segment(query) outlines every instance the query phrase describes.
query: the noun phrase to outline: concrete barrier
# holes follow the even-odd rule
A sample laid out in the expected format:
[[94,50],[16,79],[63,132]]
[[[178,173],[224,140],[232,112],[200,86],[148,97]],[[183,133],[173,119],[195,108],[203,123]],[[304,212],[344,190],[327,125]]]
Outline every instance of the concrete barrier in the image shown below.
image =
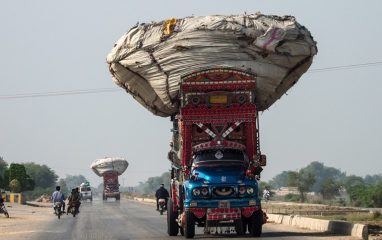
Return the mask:
[[21,193],[2,193],[1,196],[5,201],[6,202],[22,204],[25,204],[26,201],[24,195]]
[[307,229],[337,234],[346,235],[357,237],[364,239],[368,239],[368,229],[367,225],[361,224],[354,224],[349,222],[343,221],[338,221],[317,219],[309,218],[296,215],[267,214],[268,218],[268,221],[273,222],[280,224],[289,225]]

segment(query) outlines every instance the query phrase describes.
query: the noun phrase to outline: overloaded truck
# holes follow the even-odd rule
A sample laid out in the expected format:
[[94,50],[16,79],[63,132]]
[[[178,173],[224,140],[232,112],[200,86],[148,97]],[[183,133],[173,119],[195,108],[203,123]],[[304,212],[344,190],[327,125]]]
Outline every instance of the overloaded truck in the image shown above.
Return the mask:
[[194,238],[196,226],[203,227],[205,233],[221,230],[234,229],[240,235],[248,233],[255,238],[262,234],[262,226],[266,221],[266,216],[262,210],[258,181],[262,170],[266,163],[266,157],[260,149],[259,112],[266,110],[290,88],[294,85],[311,64],[314,56],[317,52],[316,43],[306,28],[297,23],[294,17],[259,14],[246,15],[191,17],[180,19],[171,19],[157,23],[139,24],[131,29],[117,41],[107,59],[113,80],[135,98],[141,104],[157,116],[170,117],[172,124],[172,139],[168,156],[171,162],[171,175],[170,198],[168,202],[167,231],[170,236],[176,236],[179,232],[187,238]]
[[91,164],[91,168],[98,176],[103,177],[103,187],[104,187],[102,195],[103,200],[111,199],[120,200],[120,192],[119,187],[120,185],[118,181],[118,176],[124,173],[128,166],[128,162],[124,158],[118,157],[108,157],[106,158],[98,159]]

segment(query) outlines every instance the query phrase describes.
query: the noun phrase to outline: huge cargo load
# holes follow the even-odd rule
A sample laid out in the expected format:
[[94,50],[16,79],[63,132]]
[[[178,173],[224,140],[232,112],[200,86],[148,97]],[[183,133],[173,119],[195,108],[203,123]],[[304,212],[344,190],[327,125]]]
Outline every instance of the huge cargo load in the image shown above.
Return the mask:
[[181,76],[204,69],[223,68],[230,68],[251,73],[256,77],[255,102],[258,112],[268,108],[299,80],[301,76],[311,65],[313,56],[317,53],[316,43],[307,29],[301,25],[291,16],[278,16],[258,14],[246,15],[189,17],[145,24],[137,24],[118,40],[107,57],[109,68],[115,82],[129,93],[141,104],[156,115],[164,117],[177,114],[179,110],[179,90]]
[[98,159],[94,162],[90,166],[93,171],[99,176],[103,176],[103,174],[110,171],[117,172],[118,175],[121,175],[126,170],[128,166],[128,162],[124,158],[118,157],[108,157],[106,158]]

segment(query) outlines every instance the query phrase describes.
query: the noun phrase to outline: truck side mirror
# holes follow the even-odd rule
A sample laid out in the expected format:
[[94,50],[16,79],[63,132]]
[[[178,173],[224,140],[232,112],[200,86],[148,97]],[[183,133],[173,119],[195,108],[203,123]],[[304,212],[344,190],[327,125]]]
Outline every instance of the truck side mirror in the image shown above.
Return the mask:
[[260,161],[259,159],[260,166],[266,166],[267,162],[267,160],[266,155],[262,154],[260,156]]

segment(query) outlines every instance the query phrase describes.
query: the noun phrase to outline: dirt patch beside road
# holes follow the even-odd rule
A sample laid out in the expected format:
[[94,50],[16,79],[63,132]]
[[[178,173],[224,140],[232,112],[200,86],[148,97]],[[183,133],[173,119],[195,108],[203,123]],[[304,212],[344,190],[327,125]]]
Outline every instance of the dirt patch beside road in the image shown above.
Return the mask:
[[14,240],[24,239],[28,239],[33,233],[39,232],[40,226],[50,221],[54,220],[53,209],[48,207],[35,207],[13,203],[5,203],[10,216],[10,218],[6,218],[4,215],[0,215],[0,227],[1,239]]

